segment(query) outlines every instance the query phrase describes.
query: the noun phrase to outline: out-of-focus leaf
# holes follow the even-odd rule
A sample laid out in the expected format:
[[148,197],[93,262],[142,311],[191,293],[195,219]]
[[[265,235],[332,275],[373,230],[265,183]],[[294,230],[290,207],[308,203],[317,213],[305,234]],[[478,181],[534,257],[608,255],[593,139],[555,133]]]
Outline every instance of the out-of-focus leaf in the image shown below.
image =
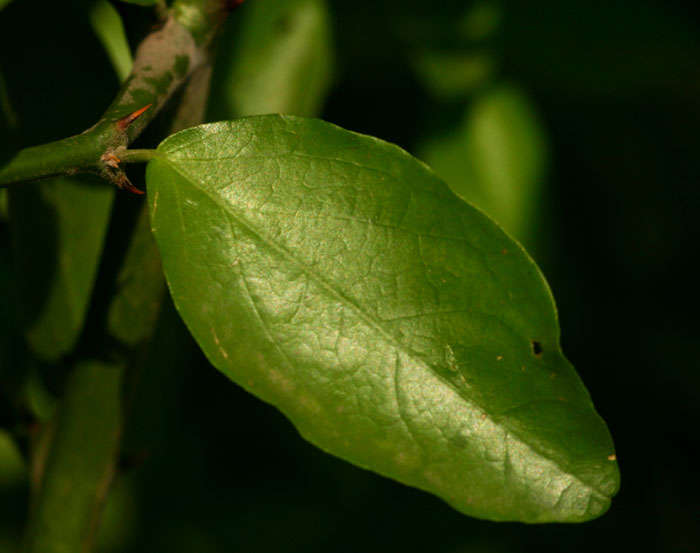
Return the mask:
[[464,15],[452,21],[448,31],[443,30],[446,22],[434,21],[429,25],[430,19],[423,23],[427,28],[438,27],[432,32],[424,31],[430,39],[423,41],[411,41],[414,52],[410,57],[413,66],[425,87],[436,97],[443,100],[453,100],[465,97],[490,79],[496,71],[500,62],[500,58],[495,49],[488,41],[500,27],[502,12],[500,5],[492,0],[481,0],[470,4]]
[[115,553],[127,551],[129,547],[128,542],[138,525],[139,515],[139,504],[134,479],[129,474],[125,474],[116,479],[108,494],[101,518],[96,541],[96,550],[105,553],[113,552]]
[[117,289],[109,310],[108,320],[109,330],[111,334],[125,344],[133,346],[149,338],[153,330],[160,308],[165,287],[158,250],[150,230],[150,226],[148,210],[144,208],[141,212],[124,261],[117,278]]
[[0,492],[21,483],[26,477],[26,466],[21,454],[11,435],[0,428]]
[[494,73],[496,63],[492,54],[488,52],[468,52],[446,51],[446,52],[427,50],[414,55],[414,66],[420,76],[425,87],[434,95],[439,98],[448,100],[464,96],[489,79]]
[[[164,301],[145,353],[138,357],[136,364],[132,368],[125,394],[127,398],[128,411],[122,441],[122,450],[125,455],[141,458],[150,454],[161,446],[168,438],[167,428],[178,411],[180,394],[185,368],[192,359],[195,348],[169,298]],[[164,288],[164,280],[161,272],[160,276]]]
[[1,10],[9,4],[12,0],[0,0],[0,10]]
[[536,522],[589,520],[605,512],[620,483],[612,441],[583,384],[560,350],[557,318],[551,294],[540,272],[525,252],[482,213],[459,200],[427,167],[393,145],[319,121],[293,117],[263,116],[193,128],[173,135],[158,147],[158,157],[148,164],[147,177],[152,223],[170,289],[178,310],[212,364],[249,391],[280,408],[311,443],[356,464],[436,494],[464,513],[490,519]]
[[469,9],[465,15],[458,23],[459,34],[465,38],[474,41],[484,40],[490,37],[500,29],[503,15],[503,9],[500,0],[478,0],[471,3]]
[[221,38],[218,49],[218,57],[215,65],[209,108],[213,119],[224,119],[262,113],[291,113],[299,115],[317,115],[330,82],[332,57],[329,19],[325,0],[289,0],[283,3],[276,0],[258,0],[245,4],[236,15],[238,25],[228,27]]
[[24,398],[26,406],[37,419],[43,422],[49,421],[55,412],[56,400],[46,387],[37,370],[30,370],[24,383]]
[[19,360],[21,334],[18,330],[16,321],[15,286],[14,270],[11,257],[11,244],[8,229],[7,212],[7,189],[0,189],[0,290],[4,291],[0,296],[0,402],[11,400],[19,389],[25,373],[18,365],[22,364]]
[[460,197],[482,209],[528,247],[533,247],[537,233],[538,210],[547,162],[546,142],[534,108],[524,93],[512,86],[499,86],[479,95],[469,107],[462,122],[450,132],[428,139],[419,148],[419,153]]
[[52,361],[69,352],[81,331],[100,257],[115,189],[95,177],[60,177],[10,189],[10,215],[15,244],[15,256],[17,263],[17,282],[26,338],[34,352],[44,360]]
[[89,7],[89,15],[90,23],[95,33],[102,44],[118,76],[120,81],[124,81],[129,74],[133,63],[131,52],[120,15],[111,3],[107,0],[97,0]]
[[55,429],[48,454],[45,471],[28,524],[26,551],[30,553],[70,551],[79,551],[92,531],[93,517],[98,512],[114,471],[118,447],[121,422],[121,390],[124,371],[122,367],[90,360],[82,362],[73,369],[66,383],[64,395],[55,420]]

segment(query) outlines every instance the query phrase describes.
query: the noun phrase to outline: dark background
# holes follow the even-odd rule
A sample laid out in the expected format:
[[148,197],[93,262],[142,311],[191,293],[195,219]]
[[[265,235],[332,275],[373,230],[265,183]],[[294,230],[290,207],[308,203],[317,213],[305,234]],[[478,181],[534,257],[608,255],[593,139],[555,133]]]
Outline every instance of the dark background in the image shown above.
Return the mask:
[[[474,520],[458,514],[440,500],[349,465],[308,445],[276,410],[243,392],[211,367],[191,342],[188,354],[171,363],[168,381],[159,383],[158,412],[147,413],[140,432],[152,432],[147,450],[128,458],[106,510],[101,552],[285,552],[432,551],[437,553],[579,551],[700,552],[697,458],[700,382],[697,261],[700,224],[700,9],[697,4],[674,1],[548,1],[498,4],[499,25],[489,36],[469,43],[455,31],[455,20],[472,2],[356,1],[331,2],[336,56],[335,76],[323,117],[342,126],[390,140],[415,153],[428,127],[433,134],[480,91],[478,86],[447,98],[433,95],[412,62],[421,49],[487,52],[496,62],[488,82],[512,82],[526,92],[536,110],[547,142],[549,165],[542,186],[541,219],[532,222],[540,235],[535,254],[558,301],[564,351],[577,368],[615,439],[623,486],[606,516],[582,525],[527,526]],[[17,144],[39,143],[72,134],[92,124],[118,86],[101,49],[78,12],[57,3],[16,1],[0,13],[0,64],[22,125]],[[0,488],[0,552],[9,547],[27,508],[23,487]],[[120,7],[134,42],[149,29],[139,7]],[[163,344],[188,340],[185,328],[173,322],[160,335]],[[6,220],[0,219],[0,265],[11,260]],[[0,407],[0,426],[18,425],[16,415]]]

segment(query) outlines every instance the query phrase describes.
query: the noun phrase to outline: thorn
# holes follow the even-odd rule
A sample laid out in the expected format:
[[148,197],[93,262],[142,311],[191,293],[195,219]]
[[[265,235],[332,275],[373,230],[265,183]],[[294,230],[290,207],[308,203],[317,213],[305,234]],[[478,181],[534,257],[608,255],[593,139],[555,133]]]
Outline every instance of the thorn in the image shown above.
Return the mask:
[[153,105],[148,103],[147,105],[118,120],[116,124],[119,130],[124,131],[139,117]]
[[137,195],[143,195],[144,191],[141,190],[133,185],[129,180],[126,175],[127,174],[122,173],[118,178],[116,182],[118,187],[123,190],[130,192]]

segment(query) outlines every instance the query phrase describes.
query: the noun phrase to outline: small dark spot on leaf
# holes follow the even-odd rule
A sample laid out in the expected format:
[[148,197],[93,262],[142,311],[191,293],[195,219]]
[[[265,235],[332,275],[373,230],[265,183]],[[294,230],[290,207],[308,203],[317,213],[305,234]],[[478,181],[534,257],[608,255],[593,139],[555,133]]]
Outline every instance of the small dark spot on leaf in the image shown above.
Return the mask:
[[503,248],[501,252],[504,256],[505,255],[509,252],[508,251],[505,247],[504,250]]
[[540,342],[535,340],[532,340],[531,342],[533,354],[537,357],[540,357],[543,351],[542,346]]

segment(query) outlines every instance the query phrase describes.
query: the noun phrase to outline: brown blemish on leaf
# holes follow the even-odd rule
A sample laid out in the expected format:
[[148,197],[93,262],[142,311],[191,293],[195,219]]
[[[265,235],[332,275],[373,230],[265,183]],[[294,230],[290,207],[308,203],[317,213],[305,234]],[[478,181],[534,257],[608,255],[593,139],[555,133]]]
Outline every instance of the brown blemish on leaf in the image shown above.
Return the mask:
[[610,461],[616,461],[617,459],[616,454],[612,454],[607,457],[607,459]]

